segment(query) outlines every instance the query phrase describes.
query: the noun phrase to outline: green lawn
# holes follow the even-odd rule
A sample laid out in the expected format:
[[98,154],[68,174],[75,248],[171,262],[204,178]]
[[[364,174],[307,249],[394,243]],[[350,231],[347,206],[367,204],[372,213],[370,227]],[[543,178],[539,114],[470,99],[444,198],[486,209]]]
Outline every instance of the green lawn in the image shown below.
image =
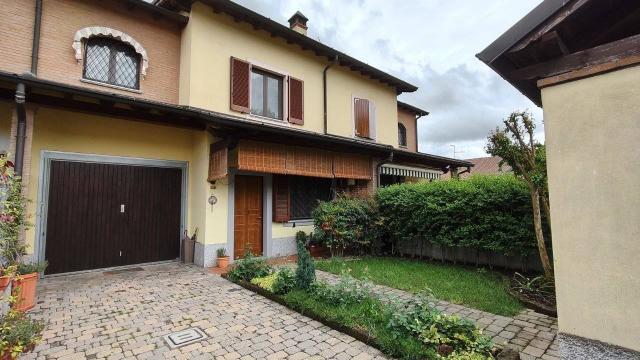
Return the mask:
[[344,261],[340,260],[324,260],[315,262],[317,269],[339,274],[344,270],[350,269],[353,276],[360,279],[366,276],[375,283],[411,292],[417,293],[426,288],[430,288],[435,298],[455,303],[460,304],[499,315],[512,316],[524,308],[519,302],[508,293],[508,278],[498,273],[490,271],[482,271],[469,267],[393,258],[366,257],[361,259]]

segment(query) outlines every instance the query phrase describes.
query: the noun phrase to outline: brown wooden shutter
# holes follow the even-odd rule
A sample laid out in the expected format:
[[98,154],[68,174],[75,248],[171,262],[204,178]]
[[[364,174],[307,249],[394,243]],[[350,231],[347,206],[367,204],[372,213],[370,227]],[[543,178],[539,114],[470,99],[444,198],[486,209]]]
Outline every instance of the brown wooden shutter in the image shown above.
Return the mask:
[[251,65],[247,62],[231,57],[231,110],[233,110],[245,113],[250,113],[250,77]]
[[289,122],[293,124],[302,125],[304,124],[304,81],[290,77],[289,80],[289,97],[288,101],[289,109]]
[[369,101],[365,99],[354,98],[354,107],[355,129],[355,135],[359,137],[370,138],[370,132],[369,105]]
[[290,220],[289,208],[290,208],[289,190],[289,186],[288,177],[284,175],[273,175],[273,222],[285,222]]
[[228,141],[219,141],[212,144],[211,143],[210,148],[209,166],[208,181],[211,182],[226,177],[228,173]]

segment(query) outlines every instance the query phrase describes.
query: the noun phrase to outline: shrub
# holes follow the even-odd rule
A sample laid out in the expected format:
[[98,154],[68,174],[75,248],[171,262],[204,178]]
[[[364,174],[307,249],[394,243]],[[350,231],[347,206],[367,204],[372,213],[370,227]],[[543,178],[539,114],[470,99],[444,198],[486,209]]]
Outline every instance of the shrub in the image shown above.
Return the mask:
[[39,273],[44,271],[48,265],[48,261],[45,261],[41,263],[19,263],[17,266],[17,274],[21,275],[25,275],[33,273]]
[[316,298],[328,303],[341,305],[358,303],[372,297],[373,284],[366,280],[358,280],[354,278],[346,272],[343,272],[338,283],[333,285],[323,282],[316,283],[311,290],[312,293]]
[[511,175],[500,175],[496,176],[473,176],[463,181],[441,181],[429,183],[405,184],[391,186],[379,189],[375,195],[379,210],[385,221],[385,225],[389,232],[390,244],[392,248],[397,249],[398,245],[419,247],[426,242],[435,245],[449,247],[466,247],[512,255],[528,255],[536,250],[535,236],[533,227],[530,196],[526,185]]
[[275,273],[271,273],[271,274],[261,277],[257,277],[250,280],[250,283],[258,286],[262,288],[271,292],[275,292],[273,290],[274,282],[275,284],[277,274]]
[[272,289],[273,293],[281,295],[286,294],[293,290],[296,284],[296,279],[295,275],[291,269],[287,267],[283,267],[276,273],[276,277]]
[[490,338],[483,336],[474,323],[469,320],[444,314],[429,305],[430,295],[427,291],[419,295],[416,302],[408,305],[397,305],[391,316],[388,327],[393,330],[396,337],[400,338],[407,335],[416,337],[426,345],[436,348],[440,355],[456,359],[483,359],[490,358],[491,351],[493,346]]
[[301,289],[308,289],[315,280],[315,268],[314,263],[309,252],[305,247],[307,238],[306,234],[302,230],[296,233],[297,257],[297,266],[295,275],[296,281],[296,286]]
[[265,260],[254,256],[251,252],[247,252],[244,258],[235,262],[233,267],[228,274],[229,279],[233,281],[238,281],[240,280],[248,282],[255,278],[262,277],[269,275],[272,271],[271,267],[267,264]]
[[330,248],[332,255],[343,255],[344,249],[350,249],[362,253],[366,251],[370,252],[379,237],[381,220],[378,214],[376,203],[373,198],[352,197],[345,195],[340,195],[336,199],[326,202],[320,202],[313,212],[315,234],[324,244]]
[[28,228],[32,225],[27,221],[26,206],[27,201],[22,194],[21,178],[15,174],[13,162],[9,161],[7,156],[0,157],[0,265],[14,265],[20,262],[26,253],[26,245],[19,239],[19,235],[22,230]]

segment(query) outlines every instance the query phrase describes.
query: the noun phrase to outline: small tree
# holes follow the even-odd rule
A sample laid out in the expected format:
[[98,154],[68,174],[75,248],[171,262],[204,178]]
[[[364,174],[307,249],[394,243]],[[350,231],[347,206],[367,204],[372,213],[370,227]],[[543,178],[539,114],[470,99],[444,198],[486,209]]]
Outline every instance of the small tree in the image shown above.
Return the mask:
[[300,231],[296,233],[297,257],[297,266],[295,275],[297,288],[305,290],[308,289],[315,280],[315,268],[313,260],[309,252],[305,247],[307,238],[306,232]]
[[545,276],[549,278],[553,278],[553,269],[547,251],[542,225],[541,204],[546,217],[550,221],[547,184],[545,147],[534,139],[535,123],[529,112],[514,112],[504,121],[505,129],[498,128],[490,133],[486,149],[489,154],[500,157],[513,169],[514,173],[526,183],[530,191],[532,204],[534,227],[538,249]]

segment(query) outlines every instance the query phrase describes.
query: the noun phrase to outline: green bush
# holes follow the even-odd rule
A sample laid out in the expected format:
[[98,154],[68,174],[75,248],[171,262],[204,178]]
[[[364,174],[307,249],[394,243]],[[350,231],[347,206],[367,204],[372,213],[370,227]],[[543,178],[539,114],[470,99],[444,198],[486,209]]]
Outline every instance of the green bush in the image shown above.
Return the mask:
[[296,279],[295,275],[291,269],[287,267],[285,267],[278,270],[272,289],[273,293],[281,295],[286,294],[293,290],[296,285]]
[[17,274],[21,275],[25,275],[33,273],[39,273],[44,271],[48,265],[48,261],[45,261],[41,263],[19,263],[17,266]]
[[236,261],[234,265],[228,274],[229,279],[233,281],[238,281],[240,280],[248,282],[255,278],[264,277],[268,275],[272,272],[272,268],[268,265],[264,259],[256,257],[250,252],[248,251],[243,259]]
[[296,286],[300,289],[308,289],[315,280],[315,266],[310,254],[306,247],[307,237],[305,232],[301,231],[296,233],[297,256],[297,266],[295,275],[296,281]]
[[26,314],[12,309],[6,314],[0,318],[0,354],[9,354],[11,358],[17,359],[19,355],[29,350],[41,340],[41,334],[44,328],[43,322],[31,319]]
[[530,195],[526,185],[511,175],[499,175],[497,176],[473,176],[463,181],[441,181],[425,183],[395,185],[379,189],[376,194],[376,199],[381,216],[385,219],[385,227],[388,231],[388,243],[394,250],[399,244],[418,247],[425,242],[440,246],[473,248],[510,255],[529,255],[536,250],[535,236],[533,227]]
[[490,338],[483,336],[472,321],[458,317],[444,314],[432,307],[429,303],[431,296],[427,291],[419,295],[417,301],[408,305],[397,305],[392,314],[388,325],[398,339],[409,335],[417,338],[426,345],[435,348],[445,357],[458,359],[473,359],[477,358],[484,359],[490,356],[493,345]]
[[348,249],[362,253],[372,251],[379,238],[382,220],[379,216],[377,205],[373,198],[350,197],[345,195],[340,195],[334,200],[320,203],[313,212],[315,231],[315,236],[330,248],[332,255],[343,255],[344,250]]
[[347,273],[343,272],[338,283],[333,285],[323,282],[315,283],[313,287],[310,291],[314,297],[328,303],[340,305],[349,304],[353,304],[361,302],[368,298],[372,297],[373,284],[366,280],[357,280]]
[[276,281],[277,274],[275,273],[271,273],[271,274],[261,277],[257,277],[250,280],[250,284],[256,285],[263,289],[273,292],[273,288]]

